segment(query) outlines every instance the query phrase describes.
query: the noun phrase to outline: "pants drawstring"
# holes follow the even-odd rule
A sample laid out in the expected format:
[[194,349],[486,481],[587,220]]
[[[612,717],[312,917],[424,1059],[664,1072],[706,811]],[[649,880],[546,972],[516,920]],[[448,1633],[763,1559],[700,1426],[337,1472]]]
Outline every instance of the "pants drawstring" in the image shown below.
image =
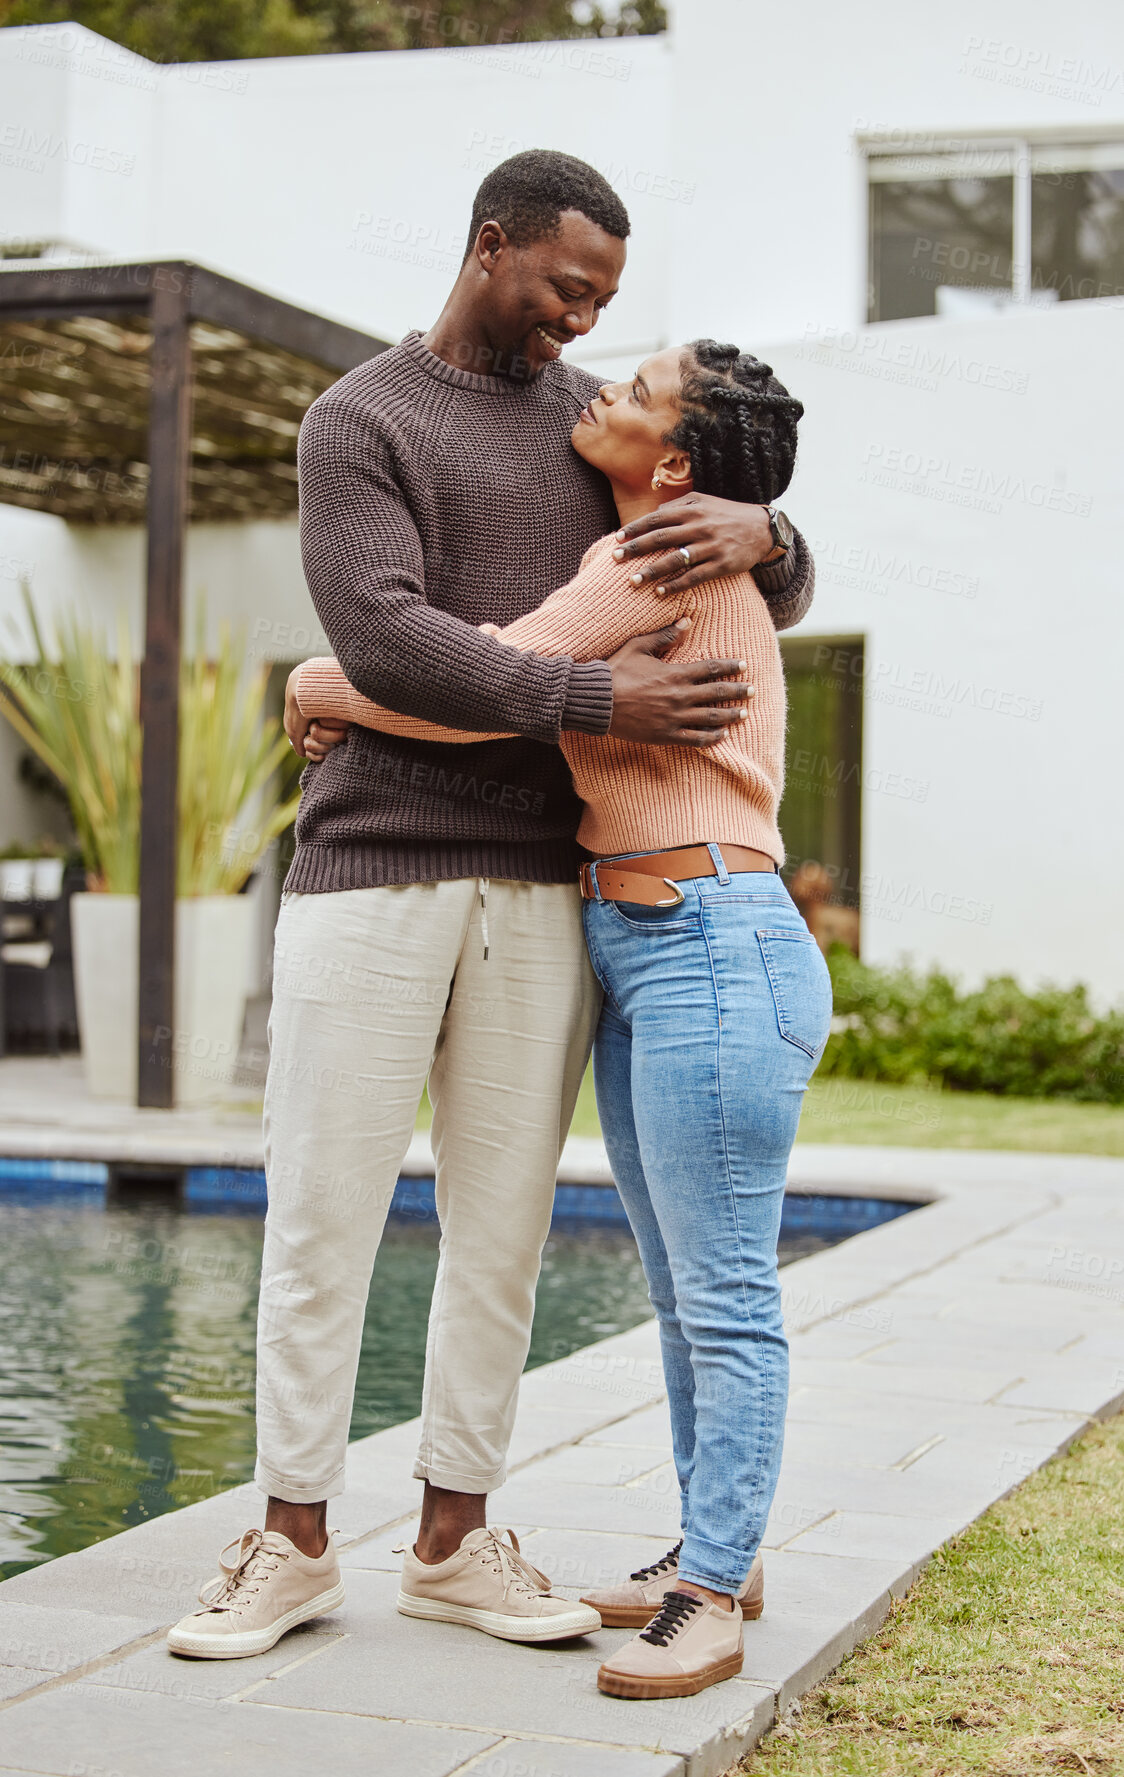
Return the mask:
[[483,951],[483,960],[487,961],[489,957],[489,937],[487,904],[488,906],[488,879],[482,876],[479,880],[479,889],[482,923]]

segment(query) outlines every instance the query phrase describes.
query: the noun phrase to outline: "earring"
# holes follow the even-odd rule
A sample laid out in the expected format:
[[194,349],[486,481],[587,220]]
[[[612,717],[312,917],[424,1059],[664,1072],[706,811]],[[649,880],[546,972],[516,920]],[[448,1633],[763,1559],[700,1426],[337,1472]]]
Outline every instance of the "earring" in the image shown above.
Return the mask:
[[653,475],[652,482],[652,486],[653,490],[658,490],[662,485],[662,480],[658,473]]

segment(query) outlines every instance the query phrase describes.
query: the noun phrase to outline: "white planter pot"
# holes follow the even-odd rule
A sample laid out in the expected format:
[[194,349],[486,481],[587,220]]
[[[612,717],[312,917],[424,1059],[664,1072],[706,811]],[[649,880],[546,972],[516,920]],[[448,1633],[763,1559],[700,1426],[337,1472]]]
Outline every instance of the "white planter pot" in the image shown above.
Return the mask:
[[32,859],[0,860],[0,899],[7,901],[28,901],[34,898],[37,861]]
[[60,858],[46,858],[34,861],[34,893],[36,898],[46,900],[60,898],[64,871],[64,860]]
[[[175,1028],[171,1044],[176,1106],[200,1105],[224,1096],[229,1090],[242,1030],[246,999],[247,957],[253,938],[253,904],[246,894],[182,899],[176,903],[176,949]],[[139,904],[137,896],[79,892],[71,900],[76,999],[82,1052],[88,1090],[96,1097],[136,1103],[138,1022],[137,1017]]]

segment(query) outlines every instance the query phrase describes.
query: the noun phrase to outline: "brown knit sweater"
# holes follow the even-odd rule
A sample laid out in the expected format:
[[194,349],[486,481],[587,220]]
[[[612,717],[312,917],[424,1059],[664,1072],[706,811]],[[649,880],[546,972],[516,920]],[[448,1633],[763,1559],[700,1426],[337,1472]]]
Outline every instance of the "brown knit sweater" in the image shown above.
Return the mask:
[[[463,745],[430,743],[355,728],[346,745],[303,775],[296,853],[285,888],[308,892],[477,876],[539,881],[569,881],[581,856],[575,837],[582,809],[557,742],[563,732],[604,734],[611,718],[611,677],[607,664],[517,652],[476,630],[482,621],[504,625],[538,607],[550,592],[573,577],[587,548],[617,522],[607,481],[573,452],[569,437],[578,414],[599,384],[587,372],[558,361],[529,383],[475,375],[438,360],[416,334],[345,376],[311,406],[300,433],[301,542],[306,577],[321,622],[347,678],[365,696],[407,714],[459,728],[521,735]],[[811,601],[814,569],[801,539],[783,562],[756,575],[778,629],[800,621]]]

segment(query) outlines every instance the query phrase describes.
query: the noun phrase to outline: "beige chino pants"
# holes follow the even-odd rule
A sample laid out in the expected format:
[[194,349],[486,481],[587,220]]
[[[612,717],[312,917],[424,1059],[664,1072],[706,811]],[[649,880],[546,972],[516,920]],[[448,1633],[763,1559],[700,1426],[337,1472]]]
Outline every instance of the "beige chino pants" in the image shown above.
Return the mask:
[[267,1494],[295,1503],[311,1503],[342,1492],[349,1424],[371,1272],[424,1083],[429,1079],[441,1245],[429,1325],[419,1453],[414,1474],[444,1488],[483,1494],[500,1486],[529,1339],[541,1252],[549,1229],[556,1167],[591,1046],[601,995],[587,960],[577,887],[491,880],[486,887],[487,961],[481,887],[476,879],[284,897],[277,925],[265,1125],[268,1203],[258,1321],[258,1483]]

